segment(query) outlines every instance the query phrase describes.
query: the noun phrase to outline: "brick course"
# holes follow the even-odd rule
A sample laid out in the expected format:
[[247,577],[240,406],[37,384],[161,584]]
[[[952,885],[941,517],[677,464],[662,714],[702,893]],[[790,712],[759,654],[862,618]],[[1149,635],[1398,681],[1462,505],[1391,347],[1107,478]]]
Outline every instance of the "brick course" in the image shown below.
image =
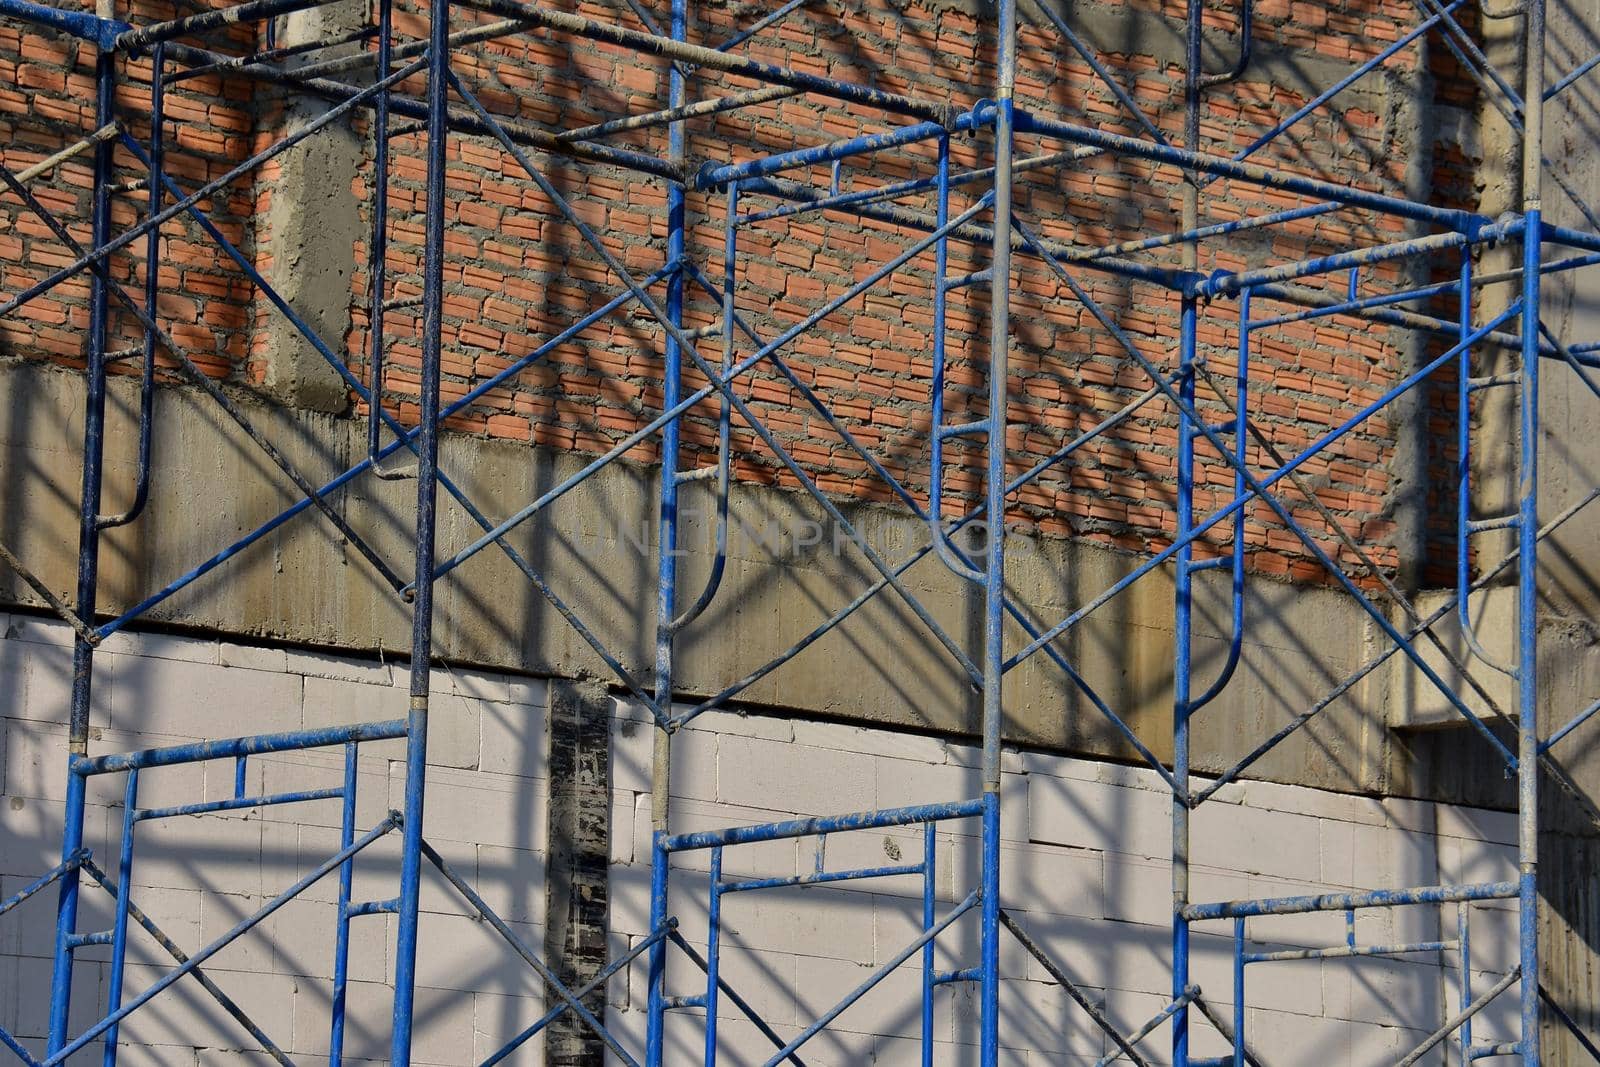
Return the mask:
[[[458,137],[449,146],[444,368],[447,403],[614,294],[621,286],[496,143]],[[928,493],[932,254],[927,253],[781,352],[793,372],[919,501]],[[660,332],[639,312],[615,314],[451,420],[451,430],[594,453],[605,451],[649,420],[661,405]],[[1016,272],[1008,466],[1018,474],[1150,385],[1082,306],[1038,264],[1022,259]],[[756,59],[926,97],[964,99],[992,76],[989,26],[954,5],[911,3],[857,8],[848,15],[798,13],[740,47]],[[1172,535],[1176,427],[1159,400],[1019,493],[1007,521],[1048,535],[1082,535],[1137,551],[1160,549]],[[533,32],[460,51],[454,67],[490,110],[541,126],[569,128],[664,105],[665,67],[617,48]],[[1300,451],[1400,377],[1401,334],[1342,317],[1261,330],[1252,357],[1251,409],[1282,453]],[[809,213],[760,223],[741,231],[738,309],[767,338],[814,310],[916,238],[892,227]],[[191,224],[164,229],[162,318],[204,371],[246,386],[264,381],[265,321],[276,312]],[[1047,236],[1087,247],[1177,230],[1180,183],[1176,171],[1103,155],[1021,176],[1016,208]],[[0,99],[7,166],[27,165],[92,127],[92,52],[46,33],[0,25],[0,73],[14,74]],[[171,87],[169,172],[190,189],[272,142],[283,129],[283,90],[209,74]],[[1256,159],[1398,195],[1408,163],[1403,114],[1392,96],[1353,96],[1343,114],[1318,113]],[[631,272],[654,271],[663,260],[665,183],[653,178],[534,154],[534,159]],[[1303,469],[1340,523],[1388,567],[1400,553],[1388,504],[1394,426],[1379,416]],[[1304,4],[1263,1],[1256,8],[1256,50],[1290,49],[1322,61],[1360,62],[1409,30],[1416,14],[1403,3]],[[794,96],[691,125],[689,161],[743,159],[888,127],[860,110]],[[770,364],[743,378],[739,391],[822,489],[837,496],[889,500],[893,494]],[[1020,42],[1019,105],[1109,129],[1139,132],[1086,66],[1047,33],[1025,25]],[[1201,270],[1234,270],[1404,237],[1400,223],[1344,210],[1202,246]],[[74,279],[0,324],[0,353],[80,364],[87,285]],[[420,293],[424,170],[420,135],[391,141],[389,293]],[[1206,97],[1201,142],[1212,153],[1234,153],[1306,98],[1254,76]],[[988,293],[968,288],[951,296],[946,418],[955,422],[983,415]],[[1177,299],[1151,285],[1077,268],[1073,270],[1157,364],[1174,365]],[[1182,70],[1152,51],[1103,57],[1168,138],[1181,139]],[[0,288],[13,293],[69,259],[42,228],[8,200],[0,208]],[[205,208],[262,268],[274,254],[263,220],[277,168],[270,162]],[[415,421],[419,315],[413,306],[388,313],[386,403],[404,423]],[[1320,569],[1263,505],[1249,509],[1250,566],[1260,572],[1320,581]],[[1303,199],[1220,180],[1202,192],[1202,221],[1240,218],[1304,204]],[[690,194],[688,257],[721,284],[723,196]],[[932,172],[927,145],[844,164],[843,188],[864,189]],[[1231,379],[1237,343],[1234,302],[1203,308],[1198,339],[1212,373]],[[36,188],[87,239],[89,168],[82,156]],[[1454,144],[1429,145],[1439,197],[1471,207],[1471,161]],[[793,478],[736,418],[737,477],[790,486]],[[351,332],[328,342],[365,378],[368,275],[351,277]],[[982,497],[977,453],[955,444],[945,482],[952,513]],[[147,60],[124,69],[118,109],[136,137],[148,137]],[[753,17],[741,8],[712,2],[695,10],[691,39],[717,43]],[[714,463],[715,403],[701,404],[683,428],[686,464]],[[1231,494],[1230,472],[1201,445],[1196,505],[1209,511]],[[1433,57],[1437,105],[1470,105],[1461,76]],[[751,87],[747,80],[702,71],[692,91],[703,98]],[[986,142],[958,136],[951,147],[957,169],[986,166]],[[620,134],[608,143],[663,156],[664,130]],[[983,249],[952,243],[951,273],[984,267]],[[709,325],[719,309],[691,286],[687,325]],[[144,193],[116,197],[115,228],[138,221]],[[250,27],[234,27],[213,43],[238,53],[258,45]],[[1393,89],[1414,59],[1407,50],[1371,79]],[[1362,272],[1367,293],[1401,280],[1394,263]],[[351,192],[352,210],[369,211],[371,136],[367,163]],[[1182,3],[1127,3],[1139,16],[1179,19]],[[426,36],[425,11],[396,11],[402,37]],[[174,7],[142,2],[124,17],[141,22],[173,17]],[[1285,487],[1298,521],[1326,535],[1326,522]],[[126,284],[138,284],[144,266],[123,255],[112,262]],[[1208,11],[1208,31],[1236,31],[1235,11]],[[584,3],[580,14],[633,24],[609,4]],[[138,338],[130,317],[114,315],[118,349]],[[827,167],[783,176],[827,187]],[[1061,147],[1024,135],[1020,156]],[[644,463],[659,458],[650,439],[628,453]],[[901,206],[930,216],[931,201],[911,196]],[[714,363],[722,342],[709,338],[699,348]],[[1324,535],[1323,547],[1350,566],[1355,562]],[[1259,469],[1275,465],[1254,445],[1249,459]],[[1226,523],[1203,553],[1227,544]],[[119,179],[136,174],[119,153]],[[685,388],[705,383],[690,366]]]

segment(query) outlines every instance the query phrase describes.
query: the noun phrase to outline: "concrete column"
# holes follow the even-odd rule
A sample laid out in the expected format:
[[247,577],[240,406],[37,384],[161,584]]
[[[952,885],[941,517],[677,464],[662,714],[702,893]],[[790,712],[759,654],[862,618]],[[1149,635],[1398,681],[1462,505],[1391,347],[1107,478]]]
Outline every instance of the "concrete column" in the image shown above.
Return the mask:
[[[545,939],[545,958],[562,982],[571,987],[583,986],[607,964],[607,933],[610,791],[610,699],[600,684],[559,680],[550,682],[548,704],[550,788],[548,815],[547,921]],[[603,1041],[570,1011],[545,1030],[545,1061],[548,1067],[600,1067],[606,1061]],[[604,1022],[605,992],[603,986],[587,999],[586,1006]]]
[[[281,154],[264,223],[272,254],[267,279],[337,355],[343,356],[351,323],[351,280],[356,268],[356,247],[362,239],[362,211],[353,187],[363,158],[362,140],[348,123],[340,121]],[[291,406],[326,412],[341,412],[348,406],[348,390],[338,374],[281,314],[271,310],[266,323],[265,390],[276,399]],[[349,0],[281,17],[277,42],[284,47],[328,38],[359,28],[366,20],[361,0]],[[327,102],[307,95],[291,95],[286,102],[284,133],[292,133],[326,111]],[[351,45],[313,54],[318,61],[358,47]]]

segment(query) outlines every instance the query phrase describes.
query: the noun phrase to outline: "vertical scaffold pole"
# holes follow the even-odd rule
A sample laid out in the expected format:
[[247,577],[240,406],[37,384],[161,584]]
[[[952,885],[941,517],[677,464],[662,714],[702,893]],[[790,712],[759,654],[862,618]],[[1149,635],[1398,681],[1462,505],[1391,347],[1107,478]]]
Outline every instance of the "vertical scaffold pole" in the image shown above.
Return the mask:
[[1008,399],[1009,303],[1011,293],[1012,175],[1016,49],[1016,0],[1002,0],[998,3],[996,112],[995,116],[994,235],[992,258],[986,489],[986,520],[988,524],[984,581],[983,748],[981,915],[980,1065],[994,1067],[998,1062],[1001,730],[1003,713],[1005,488]]
[[446,152],[448,132],[449,0],[431,0],[427,103],[427,184],[425,213],[424,286],[417,478],[415,579],[402,854],[391,1052],[392,1067],[409,1067],[414,1009],[420,892],[420,872],[426,768],[432,634],[437,489],[438,417],[440,391],[444,206],[446,193]]
[[[374,147],[372,221],[369,246],[369,283],[371,287],[369,306],[368,384],[369,394],[368,432],[368,456],[375,470],[379,466],[384,382],[384,361],[385,307],[387,292],[387,198],[389,167],[389,88],[385,87],[374,99],[372,126]],[[376,78],[382,84],[391,74],[392,36],[392,0],[377,0],[377,21]]]
[[[673,418],[662,427],[659,483],[657,620],[654,694],[658,707],[670,710],[673,687],[677,574],[680,420]],[[651,929],[658,934],[667,919],[669,854],[659,847],[669,830],[671,771],[671,733],[658,721],[654,735],[652,766],[652,858]],[[685,276],[685,187],[680,181],[671,180],[667,192],[667,317],[681,327]],[[649,958],[646,1051],[646,1065],[660,1067],[663,1055],[664,995],[667,943],[663,937],[652,946]],[[669,336],[664,344],[663,411],[672,408],[681,398],[681,351],[676,339]],[[669,108],[681,107],[686,97],[686,79],[679,63],[668,66]],[[681,163],[685,153],[685,124],[679,119],[668,126],[668,159]],[[686,40],[687,0],[672,0],[670,27],[672,40]],[[731,320],[723,328],[732,331]],[[728,210],[735,210],[731,197]]]
[[[342,1067],[346,1019],[354,861],[353,856],[340,865],[336,907],[334,952],[330,1010],[329,1067]],[[356,792],[358,784],[359,750],[355,743],[347,743],[344,752],[344,788],[342,800],[340,850],[349,850],[355,838]]]
[[[1173,1067],[1189,1067],[1189,1012],[1183,996],[1190,979],[1190,930],[1184,911],[1190,897],[1190,809],[1185,798],[1189,787],[1192,650],[1192,546],[1188,538],[1193,528],[1194,428],[1187,415],[1178,412],[1178,444],[1176,462],[1176,536],[1182,544],[1175,557],[1173,754],[1172,839],[1171,877],[1173,906],[1172,997],[1179,1006],[1172,1016]],[[1184,145],[1191,153],[1199,150],[1199,103],[1203,76],[1201,42],[1204,5],[1200,0],[1189,0],[1187,8]],[[1179,389],[1187,410],[1194,410],[1197,300],[1187,289],[1181,297]],[[1188,171],[1183,179],[1180,230],[1191,234],[1198,226],[1199,173]],[[1194,272],[1198,263],[1197,245],[1192,239],[1183,244],[1183,269]]]
[[[108,283],[99,271],[93,271],[90,280],[89,326],[86,347],[86,396],[76,604],[79,618],[92,622],[96,611],[106,398],[106,354]],[[73,971],[72,938],[76,930],[80,877],[75,864],[63,875],[59,892],[47,1045],[49,1054],[57,1053],[66,1043]],[[69,758],[87,753],[94,650],[80,635],[74,642],[69,729]],[[101,139],[94,148],[91,247],[102,247],[110,237],[110,195],[113,141]],[[62,852],[64,864],[83,845],[86,779],[68,770]],[[115,80],[115,53],[103,48],[96,59],[96,128],[102,128],[113,120]],[[103,0],[96,7],[100,18],[113,15],[109,0]]]
[[1538,734],[1537,597],[1539,387],[1542,218],[1542,105],[1544,92],[1545,0],[1527,0],[1523,7],[1525,21],[1524,72],[1525,127],[1522,149],[1523,238],[1518,483],[1518,643],[1517,672],[1519,707],[1518,786],[1519,828],[1519,933],[1521,1033],[1521,1056],[1524,1067],[1541,1064],[1537,890],[1539,738]]

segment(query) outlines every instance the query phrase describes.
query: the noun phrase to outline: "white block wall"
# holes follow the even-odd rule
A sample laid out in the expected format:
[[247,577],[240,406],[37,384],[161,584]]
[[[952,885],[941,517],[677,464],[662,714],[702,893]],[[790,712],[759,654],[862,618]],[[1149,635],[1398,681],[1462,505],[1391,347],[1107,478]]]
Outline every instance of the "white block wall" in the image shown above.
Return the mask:
[[[1007,752],[1003,788],[1005,905],[1125,1031],[1156,1014],[1170,997],[1169,802],[1152,772],[1054,756]],[[1513,877],[1515,820],[1502,814],[1248,782],[1225,790],[1193,816],[1196,901]],[[405,670],[357,659],[154,635],[119,635],[97,654],[93,753],[403,715]],[[674,831],[971,797],[978,791],[975,750],[927,737],[802,721],[713,713],[677,735],[673,789]],[[537,951],[543,946],[546,767],[543,683],[481,672],[436,672],[425,836]],[[786,1037],[798,1031],[918,935],[921,882],[905,878],[736,894],[724,898],[723,976]],[[133,880],[135,900],[188,953],[196,950],[337,850],[339,803],[329,802],[140,824]],[[1260,964],[1249,969],[1249,1037],[1271,1067],[1313,1062],[1364,1067],[1393,1062],[1458,1006],[1454,980],[1437,956]],[[0,791],[0,893],[8,896],[58,861],[71,652],[66,628],[31,617],[0,617]],[[431,870],[424,893],[416,1049],[419,1064],[474,1065],[544,1010],[538,980]],[[326,1063],[335,883],[330,875],[204,968],[300,1064]],[[619,702],[613,727],[611,941],[616,952],[648,933],[650,725]],[[1004,1064],[1090,1064],[1111,1046],[1006,933],[1002,935]],[[182,981],[125,1023],[123,1065],[268,1063],[198,987]],[[907,964],[804,1049],[810,1065],[918,1063],[918,974]],[[48,1002],[54,891],[0,918],[0,1024],[39,1044]],[[393,917],[354,919],[346,1063],[382,1062],[387,1049]],[[918,827],[831,835],[825,846],[829,869],[918,862],[923,844]],[[250,759],[251,790],[272,792],[338,785],[343,754],[331,750]],[[232,761],[145,772],[141,806],[227,797],[234,787]],[[364,746],[357,812],[364,828],[401,804],[401,742]],[[1515,961],[1514,914],[1498,904],[1473,908],[1475,989],[1480,992]],[[944,908],[974,888],[978,853],[973,822],[940,824],[937,893]],[[939,1063],[976,1064],[974,990],[951,985],[938,994]],[[1196,927],[1193,981],[1231,1018],[1230,922]],[[812,870],[815,843],[805,839],[726,849],[725,875],[781,876]],[[1274,948],[1341,944],[1341,914],[1253,919],[1250,937]],[[671,903],[688,941],[705,944],[706,854],[679,856]],[[1364,944],[1440,937],[1439,908],[1361,912],[1356,929]],[[114,870],[123,781],[107,777],[91,788],[87,838],[103,866]],[[643,965],[612,981],[608,1019],[631,1051],[643,1048]],[[763,1063],[772,1047],[724,998],[719,1026],[722,1064]],[[382,840],[357,861],[356,900],[394,896],[397,840]],[[107,949],[81,952],[74,1012],[79,1030],[104,1010]],[[699,1062],[704,1018],[682,1011],[669,1022],[667,1064]],[[975,910],[940,938],[940,967],[970,966],[978,959]],[[135,937],[128,996],[150,984],[171,961],[142,934]],[[1477,1039],[1512,1038],[1514,1001],[1479,1016]],[[668,974],[669,994],[702,992],[700,972],[675,953]],[[109,897],[87,887],[81,930],[109,927]],[[1226,1047],[1198,1020],[1194,1054],[1219,1055]],[[1140,1047],[1154,1063],[1168,1059],[1165,1026]],[[543,1064],[537,1038],[508,1063]]]

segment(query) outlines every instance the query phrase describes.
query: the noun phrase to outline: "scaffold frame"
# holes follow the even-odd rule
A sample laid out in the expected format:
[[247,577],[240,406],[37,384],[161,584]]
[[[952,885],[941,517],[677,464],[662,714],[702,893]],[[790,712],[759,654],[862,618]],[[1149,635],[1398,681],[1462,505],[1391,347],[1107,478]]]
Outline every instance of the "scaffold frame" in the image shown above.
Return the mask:
[[[391,1063],[412,1063],[421,871],[432,863],[542,980],[556,1003],[485,1063],[497,1063],[566,1011],[590,1026],[620,1063],[661,1067],[669,1013],[704,1012],[706,1065],[718,1058],[718,1004],[724,997],[773,1041],[770,1065],[802,1062],[802,1046],[901,963],[921,959],[922,1063],[934,1063],[934,989],[955,982],[977,987],[979,1063],[1000,1062],[1000,943],[1009,931],[1116,1047],[1101,1062],[1151,1063],[1140,1043],[1165,1027],[1176,1067],[1260,1064],[1248,1043],[1246,968],[1280,960],[1456,952],[1462,1009],[1398,1063],[1405,1067],[1446,1043],[1463,1062],[1501,1056],[1539,1065],[1541,1003],[1600,1061],[1600,1052],[1539,985],[1537,840],[1541,759],[1600,708],[1597,700],[1542,737],[1538,717],[1537,545],[1600,494],[1599,486],[1556,516],[1539,514],[1540,364],[1565,365],[1599,397],[1600,343],[1562,340],[1538,318],[1544,276],[1600,263],[1600,236],[1544,220],[1543,106],[1600,62],[1600,55],[1548,80],[1544,0],[1523,0],[1521,92],[1480,53],[1450,5],[1423,0],[1419,25],[1229,158],[1201,151],[1205,94],[1237,78],[1249,62],[1251,0],[1243,0],[1243,47],[1234,71],[1207,76],[1202,59],[1203,0],[1188,0],[1183,138],[1169,140],[1052,5],[1041,5],[1052,31],[1090,66],[1141,132],[1120,133],[1017,107],[1017,0],[998,0],[987,14],[997,46],[994,83],[972,102],[931,101],[742,57],[741,43],[804,12],[809,0],[788,0],[716,48],[688,41],[689,0],[673,0],[665,22],[634,0],[610,23],[521,0],[455,0],[504,21],[453,32],[451,0],[430,0],[427,40],[401,41],[387,0],[374,0],[370,26],[326,43],[235,57],[189,42],[227,26],[272,20],[331,0],[255,0],[150,26],[24,0],[0,0],[0,17],[72,36],[96,49],[96,125],[79,143],[25,171],[0,170],[8,195],[50,229],[70,258],[24,291],[0,295],[0,320],[70,279],[90,280],[77,590],[69,604],[3,546],[3,560],[75,633],[62,862],[0,906],[0,916],[49,888],[58,894],[48,1045],[42,1057],[2,1030],[0,1040],[25,1065],[56,1065],[98,1041],[115,1063],[119,1023],[178,981],[193,976],[277,1062],[293,1062],[201,969],[205,961],[324,876],[339,882],[330,1062],[341,1063],[351,922],[372,913],[397,915]],[[435,585],[488,549],[503,551],[654,719],[652,932],[582,988],[570,988],[423,838]],[[1500,757],[1518,782],[1519,870],[1516,880],[1217,902],[1190,897],[1190,814],[1360,681],[1397,656],[1408,662]],[[96,756],[88,753],[96,646],[189,585],[206,580],[275,529],[315,509],[412,611],[409,713],[402,719]],[[673,734],[697,717],[726,707],[888,589],[926,626],[981,697],[982,791],[938,803],[686,834],[668,821]],[[1002,696],[1007,672],[1041,653],[1057,666],[1171,791],[1173,917],[1171,1002],[1135,1032],[1120,1031],[1006,909],[1000,842]],[[447,140],[480,137],[499,145],[619,284],[616,296],[453,402],[440,398]],[[1415,41],[1434,34],[1513,116],[1520,131],[1521,209],[1498,218],[1380,193],[1249,158]],[[1442,368],[1459,380],[1457,561],[1454,597],[1425,615],[1371,567],[1405,620],[1397,623],[1274,492],[1317,456]],[[159,319],[157,270],[134,293],[107,268],[114,253],[158,258],[162,226],[187,216],[341,377],[369,411],[368,455],[331,481],[314,486],[194,362]],[[501,521],[492,520],[439,465],[440,427],[454,414],[621,308],[648,317],[663,338],[663,407],[641,427]],[[726,554],[736,421],[849,536],[878,578],[784,654],[714,696],[676,704],[675,643],[717,595]],[[1004,514],[1019,488],[1160,397],[1178,418],[1177,525],[1169,544],[1063,618],[1043,626],[1007,592]],[[372,114],[377,174],[372,186],[370,361],[364,381],[198,205],[358,109]],[[1228,686],[1245,636],[1246,514],[1263,504],[1388,638],[1380,653],[1217,778],[1190,772],[1190,719]],[[100,611],[97,567],[103,533],[138,519],[152,475],[150,400],[158,350],[226,413],[298,489],[298,502],[113,618]],[[725,894],[909,875],[923,879],[922,934],[798,1035],[783,1039],[720,974],[719,909]],[[344,804],[340,850],[195,955],[182,954],[130,897],[136,824],[172,816],[336,799]],[[934,259],[930,488],[925,507],[784,362],[781,349],[915,259]],[[655,662],[649,678],[634,674],[505,536],[641,443],[660,440]],[[1282,324],[1344,314],[1436,339],[1444,346],[1301,452],[1252,470],[1248,379],[1252,337]],[[1023,260],[1069,290],[1149,384],[1143,392],[1016,478],[1007,474],[1012,292]],[[608,44],[669,65],[662,109],[556,133],[498,117],[452,66],[452,55],[503,35],[536,31]],[[905,227],[916,240],[790,328],[767,338],[737,310],[740,231],[771,216],[822,213]],[[1174,758],[1164,762],[1074,668],[1057,640],[1136,581],[1161,568],[1175,575]],[[1184,175],[1178,233],[1094,249],[1049,241],[1013,204],[1015,175],[1106,152]],[[172,72],[205,69],[290,87],[328,101],[327,110],[203,185],[187,190],[163,170],[163,92]],[[733,386],[757,364],[776,370],[929,531],[928,543],[899,563],[881,557]],[[427,141],[419,416],[408,428],[383,405],[388,125],[397,115]],[[794,94],[871,110],[892,128],[774,155],[690,165],[686,129],[696,120]],[[666,184],[666,262],[645,275],[627,267],[543,172],[538,156],[552,154],[650,176]],[[1517,607],[1513,744],[1492,729],[1481,686],[1447,681],[1423,646],[1450,659],[1432,627],[1459,615],[1471,640],[1470,598],[1513,573]],[[1199,244],[1347,207],[1418,224],[1426,235],[1256,269],[1208,274],[1197,270]],[[884,827],[920,827],[925,847],[920,861],[765,879],[724,876],[723,851],[758,842]],[[129,512],[101,514],[111,310],[128,313],[143,327],[138,483]],[[717,405],[717,540],[711,580],[699,593],[679,587],[679,489],[698,473],[680,469],[680,427],[693,408]],[[330,502],[401,452],[415,457],[415,556],[407,579]],[[1517,392],[1516,511],[1492,520],[1468,510],[1471,393],[1495,387]],[[945,420],[947,304],[954,292],[987,290],[986,415],[964,423]],[[1106,273],[1164,287],[1180,306],[1174,359],[1152,358],[1074,272]],[[981,649],[945,632],[899,576],[931,552],[982,595]],[[935,173],[862,192],[814,187],[783,174],[912,146],[932,146]],[[243,768],[256,755],[319,748],[343,751],[346,781],[337,789],[252,795]],[[1517,966],[1490,989],[1471,988],[1469,909],[1486,900],[1514,901],[1519,915]],[[1229,650],[1220,676],[1201,688],[1192,661],[1195,574],[1215,568],[1231,575]],[[368,828],[356,824],[356,762],[360,744],[402,739],[407,753],[403,807]],[[232,759],[239,769],[233,797],[173,807],[140,807],[139,779],[167,766]],[[1346,944],[1288,952],[1251,951],[1246,926],[1255,916],[1343,912],[1351,922]],[[643,1048],[630,1048],[584,1005],[586,996],[623,968],[647,967],[648,1031]],[[982,857],[979,883],[952,908],[935,900],[936,826],[951,820],[977,821]],[[94,160],[92,239],[83,245],[32,189],[66,159],[85,152]],[[1455,936],[1393,945],[1357,942],[1357,910],[1453,905]],[[711,938],[704,955],[679,935],[672,905],[674,856],[709,852]],[[1226,923],[1234,941],[1231,1020],[1209,1006],[1190,972],[1192,926]],[[122,774],[126,792],[118,858],[104,867],[86,849],[82,814],[91,778]],[[1203,189],[1218,178],[1316,201],[1307,206],[1202,226]],[[74,954],[90,944],[111,946],[110,1001],[90,1028],[69,1032]],[[722,279],[685,255],[687,189],[724,197]],[[1219,381],[1198,356],[1198,319],[1212,302],[1234,301],[1240,337],[1235,381]],[[400,881],[392,899],[355,901],[351,875],[360,850],[391,832],[401,837]],[[945,449],[960,439],[982,450],[982,504],[958,518],[944,514]],[[1483,286],[1470,253],[1495,242],[1520,247],[1516,298],[1490,314],[1474,303]],[[1457,250],[1456,279],[1362,294],[1362,270]],[[144,218],[117,233],[112,226],[112,153],[120,147],[148,170]],[[148,57],[153,137],[141,143],[115,114],[122,63]],[[122,988],[132,926],[171,946],[175,968],[136,994]],[[1520,1038],[1510,1045],[1473,1044],[1471,1018],[1503,993],[1519,998]],[[1197,445],[1229,466],[1231,500],[1205,515],[1195,509]],[[440,490],[483,531],[449,558],[435,558]],[[936,968],[935,939],[963,918],[980,926],[978,957],[953,971]],[[690,76],[699,67],[754,79],[762,88],[708,100],[691,99]],[[666,127],[665,158],[603,143],[609,133]],[[80,897],[99,888],[115,902],[111,931],[79,929]],[[1509,529],[1517,547],[1493,565],[1471,560],[1473,536]],[[977,137],[992,159],[986,168],[955,170],[950,140]],[[957,240],[985,247],[987,267],[951,276],[948,248]],[[666,971],[675,953],[695,964],[703,990],[672,994]],[[1191,1030],[1204,1021],[1232,1046],[1223,1058],[1193,1056]],[[1294,281],[1348,273],[1347,299],[1318,299]],[[1512,371],[1475,379],[1473,357],[1488,347],[1512,353]],[[685,325],[688,292],[722,308],[715,327]],[[360,59],[303,68],[318,50],[358,40]],[[1404,306],[1454,294],[1462,310],[1455,321]],[[1210,532],[1233,530],[1229,551],[1202,560],[1193,549]],[[1013,158],[1019,134],[1061,146],[1039,157]],[[894,203],[913,193],[933,198],[931,219]],[[1182,252],[1177,268],[1137,258],[1164,248]],[[983,527],[981,550],[962,548],[953,533]],[[1200,389],[1229,412],[1220,423],[1202,413]],[[427,80],[420,100],[398,89],[417,75]],[[359,67],[373,74],[364,85],[336,80]],[[1020,626],[1028,642],[1008,648],[1006,626]],[[1291,309],[1257,318],[1263,302]],[[686,368],[709,384],[688,388]]]

